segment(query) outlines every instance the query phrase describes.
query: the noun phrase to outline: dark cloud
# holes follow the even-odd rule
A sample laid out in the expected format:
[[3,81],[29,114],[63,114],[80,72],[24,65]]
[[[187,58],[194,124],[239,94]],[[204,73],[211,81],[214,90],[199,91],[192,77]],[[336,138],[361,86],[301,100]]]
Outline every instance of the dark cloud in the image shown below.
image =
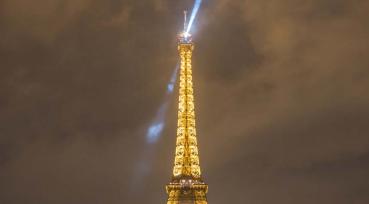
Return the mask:
[[[25,203],[164,203],[166,198],[164,186],[170,177],[173,156],[176,115],[175,96],[169,112],[165,131],[159,143],[149,147],[145,142],[145,131],[163,99],[167,82],[177,61],[176,34],[181,27],[181,11],[192,6],[192,1],[157,0],[153,1],[107,1],[84,0],[72,1],[43,1],[7,0],[0,3],[0,203],[18,204]],[[348,1],[318,0],[297,1],[287,0],[277,1],[245,0],[204,1],[195,29],[194,77],[201,160],[205,179],[209,184],[209,203],[223,203],[365,203],[369,201],[368,192],[369,125],[369,61],[367,57],[369,51],[368,4],[365,0]]]

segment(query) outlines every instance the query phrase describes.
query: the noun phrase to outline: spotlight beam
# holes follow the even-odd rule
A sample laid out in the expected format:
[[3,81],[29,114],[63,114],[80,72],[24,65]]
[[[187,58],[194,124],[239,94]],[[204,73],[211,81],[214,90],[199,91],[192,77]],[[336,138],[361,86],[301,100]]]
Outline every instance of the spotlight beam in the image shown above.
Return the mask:
[[167,87],[166,95],[165,96],[164,101],[157,112],[155,117],[153,121],[151,123],[147,130],[146,137],[148,143],[152,144],[157,142],[157,141],[160,137],[163,130],[165,126],[165,118],[167,111],[168,107],[170,104],[170,96],[173,92],[175,84],[177,79],[177,75],[179,68],[179,64],[177,64],[177,65],[173,72]]
[[192,11],[189,22],[187,26],[187,29],[185,31],[186,33],[190,33],[191,29],[191,28],[196,17],[201,5],[202,1],[203,0],[195,0],[195,3],[193,8]]

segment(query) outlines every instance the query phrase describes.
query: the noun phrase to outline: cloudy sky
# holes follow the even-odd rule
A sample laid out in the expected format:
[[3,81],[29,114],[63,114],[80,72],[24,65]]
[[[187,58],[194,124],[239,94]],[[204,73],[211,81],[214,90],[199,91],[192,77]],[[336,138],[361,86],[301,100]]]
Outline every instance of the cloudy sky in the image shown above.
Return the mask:
[[[164,186],[170,179],[174,155],[177,91],[168,99],[171,105],[167,114],[164,132],[156,144],[148,144],[145,138],[146,131],[165,97],[166,86],[177,62],[176,34],[182,27],[182,10],[192,8],[193,0],[32,0],[0,0],[0,204],[79,204],[166,203]],[[204,0],[193,31],[196,49],[193,56],[195,94],[200,156],[204,180],[209,184],[208,201],[212,204],[239,203],[311,204],[367,204],[369,200],[369,2],[365,0]]]

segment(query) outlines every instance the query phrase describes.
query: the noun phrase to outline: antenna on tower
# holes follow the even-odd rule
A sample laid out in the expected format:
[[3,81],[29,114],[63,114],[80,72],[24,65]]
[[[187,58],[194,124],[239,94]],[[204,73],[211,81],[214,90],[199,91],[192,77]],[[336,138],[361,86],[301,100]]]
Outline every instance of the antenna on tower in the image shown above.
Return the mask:
[[186,31],[187,23],[187,10],[184,10],[184,31]]

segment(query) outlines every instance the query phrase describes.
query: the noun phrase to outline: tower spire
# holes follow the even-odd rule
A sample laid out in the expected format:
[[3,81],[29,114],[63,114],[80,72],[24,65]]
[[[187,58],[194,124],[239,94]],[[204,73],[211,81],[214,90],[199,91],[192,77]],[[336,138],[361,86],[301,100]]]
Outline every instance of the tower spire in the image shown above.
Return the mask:
[[[169,196],[167,204],[207,204],[206,193],[207,195],[208,186],[201,180],[201,171],[200,167],[195,122],[195,114],[193,88],[192,75],[192,64],[191,60],[194,47],[190,35],[186,35],[184,32],[179,35],[178,48],[180,59],[180,75],[179,92],[178,115],[176,145],[175,158],[173,170],[172,181],[165,187]],[[186,13],[185,15],[185,22],[186,20]]]
[[184,10],[184,27],[183,32],[186,32],[187,26],[187,10]]

